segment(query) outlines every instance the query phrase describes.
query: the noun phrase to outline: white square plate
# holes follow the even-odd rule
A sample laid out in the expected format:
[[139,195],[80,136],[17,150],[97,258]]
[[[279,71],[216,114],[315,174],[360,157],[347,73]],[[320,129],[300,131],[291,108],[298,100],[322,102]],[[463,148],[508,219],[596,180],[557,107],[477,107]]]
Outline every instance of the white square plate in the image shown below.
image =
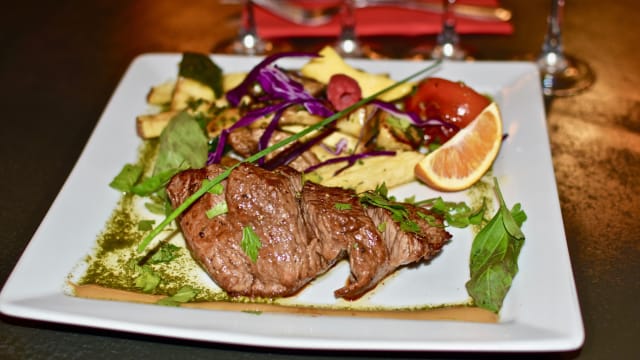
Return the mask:
[[[480,92],[490,94],[500,107],[508,135],[493,168],[493,175],[497,177],[507,204],[521,203],[529,218],[522,228],[527,238],[519,259],[520,270],[506,299],[497,324],[448,321],[429,321],[297,315],[272,313],[256,314],[170,307],[78,298],[67,295],[66,282],[94,247],[97,234],[102,230],[120,195],[107,185],[124,164],[136,161],[140,140],[135,133],[134,117],[149,110],[144,98],[150,87],[176,77],[180,54],[147,54],[134,60],[116,90],[75,167],[15,268],[0,295],[0,311],[11,316],[84,326],[186,339],[259,346],[310,349],[425,350],[433,351],[559,351],[576,349],[582,345],[584,333],[559,206],[537,69],[532,63],[501,62],[445,63],[432,75],[465,82]],[[370,303],[393,305],[463,302],[467,297],[464,285],[468,277],[468,255],[473,236],[470,230],[452,230],[454,239],[430,265],[406,269],[386,282],[367,299]],[[419,62],[353,60],[352,65],[373,72],[385,72],[400,80],[427,65]],[[259,58],[216,55],[213,59],[226,71],[246,71],[258,62]],[[307,302],[332,302],[331,292],[313,285],[300,295]],[[439,194],[421,185],[411,184],[396,190],[398,197],[415,193],[417,199],[425,199]],[[280,59],[283,67],[300,67],[307,59]],[[332,289],[338,288],[346,277],[344,273]]]

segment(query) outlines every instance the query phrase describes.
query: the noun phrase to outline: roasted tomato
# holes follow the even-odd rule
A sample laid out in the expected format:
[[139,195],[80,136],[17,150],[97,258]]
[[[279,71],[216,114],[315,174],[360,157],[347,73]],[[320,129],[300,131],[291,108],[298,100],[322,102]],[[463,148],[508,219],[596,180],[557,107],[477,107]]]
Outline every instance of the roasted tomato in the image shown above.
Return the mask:
[[419,83],[414,93],[408,97],[405,103],[405,109],[416,113],[423,119],[438,119],[455,125],[456,127],[437,126],[425,128],[425,143],[436,142],[442,144],[454,135],[459,129],[463,128],[470,122],[485,108],[491,103],[490,99],[478,93],[461,82],[455,82],[440,78],[428,78]]

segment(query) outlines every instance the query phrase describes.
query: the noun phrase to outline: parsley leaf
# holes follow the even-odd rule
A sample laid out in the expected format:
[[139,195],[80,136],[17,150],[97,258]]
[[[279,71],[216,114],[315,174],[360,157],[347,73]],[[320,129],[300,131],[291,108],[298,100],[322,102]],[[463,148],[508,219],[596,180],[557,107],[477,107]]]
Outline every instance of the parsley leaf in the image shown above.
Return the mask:
[[360,194],[360,201],[362,204],[381,208],[385,209],[391,213],[391,218],[400,225],[401,229],[406,232],[420,233],[421,229],[419,225],[409,217],[409,213],[406,207],[402,204],[394,202],[386,197],[387,191],[385,184],[383,184],[372,191],[368,191]]
[[178,306],[182,303],[188,302],[195,298],[195,297],[199,292],[199,290],[194,288],[190,286],[184,286],[178,290],[175,294],[169,297],[163,298],[156,302],[160,305],[171,306]]
[[243,229],[241,244],[240,244],[242,249],[245,253],[251,260],[254,264],[256,262],[258,257],[258,253],[262,245],[259,237],[252,228],[251,226],[244,226]]
[[136,266],[136,271],[140,274],[135,278],[134,283],[135,287],[140,288],[144,292],[148,293],[151,292],[160,284],[161,278],[158,274],[154,272],[150,266]]
[[429,205],[433,212],[443,215],[444,218],[448,226],[460,228],[464,228],[470,225],[480,225],[484,220],[484,214],[486,209],[486,205],[483,201],[483,205],[477,209],[473,209],[464,202],[456,202],[444,201],[441,196],[436,198],[421,201],[417,204],[421,206]]
[[178,257],[181,247],[175,245],[170,243],[166,243],[158,249],[148,261],[149,264],[165,263],[173,260]]

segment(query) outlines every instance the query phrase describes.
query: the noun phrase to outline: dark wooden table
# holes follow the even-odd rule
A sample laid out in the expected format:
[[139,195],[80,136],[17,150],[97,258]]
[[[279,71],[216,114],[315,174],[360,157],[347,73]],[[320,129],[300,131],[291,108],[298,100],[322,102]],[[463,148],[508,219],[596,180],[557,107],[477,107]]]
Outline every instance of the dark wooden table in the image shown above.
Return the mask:
[[[4,316],[0,318],[0,359],[101,358],[329,359],[342,358],[467,358],[632,359],[640,354],[636,342],[640,331],[640,221],[640,64],[637,23],[640,18],[640,6],[636,0],[603,1],[587,0],[567,2],[564,37],[567,51],[588,59],[597,74],[597,82],[589,91],[574,97],[550,100],[548,104],[548,125],[563,218],[587,335],[583,349],[569,353],[551,354],[370,353],[314,352],[250,348],[183,341],[29,321]],[[2,113],[0,143],[3,176],[0,191],[0,282],[2,286],[67,177],[122,74],[135,56],[148,52],[209,51],[236,33],[238,7],[209,0],[176,1],[162,0],[104,0],[86,1],[64,0],[46,2],[23,0],[2,5],[0,74]],[[511,59],[537,53],[543,38],[548,0],[525,1],[503,0],[503,5],[514,10],[515,33],[510,36],[464,36],[463,41],[481,59]]]

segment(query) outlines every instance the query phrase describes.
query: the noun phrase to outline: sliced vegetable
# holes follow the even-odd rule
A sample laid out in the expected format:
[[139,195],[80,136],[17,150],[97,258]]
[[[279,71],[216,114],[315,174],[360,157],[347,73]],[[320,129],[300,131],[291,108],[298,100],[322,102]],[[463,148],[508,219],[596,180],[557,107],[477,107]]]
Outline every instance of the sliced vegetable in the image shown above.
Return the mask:
[[417,114],[420,119],[438,119],[446,123],[453,124],[455,128],[448,126],[433,127],[426,129],[425,138],[426,143],[435,141],[442,144],[457,132],[457,129],[463,128],[490,104],[491,100],[485,96],[478,93],[461,82],[456,82],[445,79],[432,77],[421,81],[412,95],[408,97],[405,103],[405,111]]

